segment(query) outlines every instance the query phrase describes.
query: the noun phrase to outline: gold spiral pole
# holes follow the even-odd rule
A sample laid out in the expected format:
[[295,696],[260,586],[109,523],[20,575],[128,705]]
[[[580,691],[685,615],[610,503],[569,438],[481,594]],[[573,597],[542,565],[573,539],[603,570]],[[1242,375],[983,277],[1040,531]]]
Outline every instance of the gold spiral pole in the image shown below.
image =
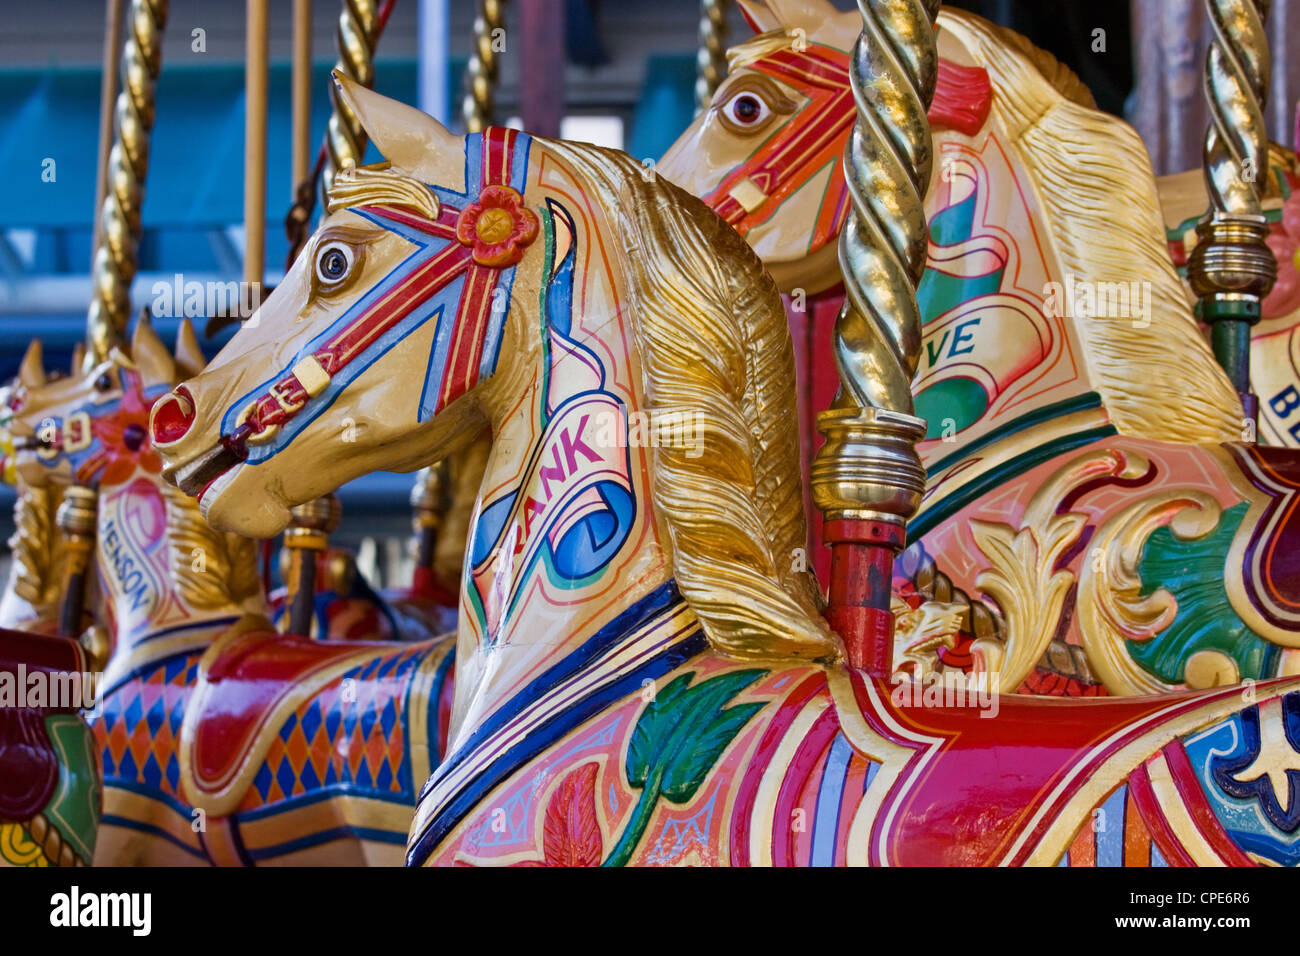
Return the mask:
[[1197,227],[1198,240],[1188,262],[1189,280],[1199,300],[1202,320],[1210,324],[1213,350],[1242,398],[1247,416],[1257,418],[1257,397],[1250,392],[1250,327],[1260,319],[1260,305],[1276,281],[1277,264],[1264,239],[1269,232],[1260,202],[1268,171],[1268,140],[1263,108],[1267,99],[1270,65],[1265,26],[1270,0],[1204,0],[1214,34],[1207,55],[1203,85],[1212,118],[1204,146],[1205,176],[1211,207]]
[[98,235],[92,265],[92,298],[87,317],[87,368],[106,358],[114,345],[122,343],[130,314],[130,290],[137,268],[144,186],[148,169],[150,138],[155,116],[155,89],[161,62],[161,44],[168,11],[168,0],[131,0],[126,38],[121,57],[121,88],[117,97],[114,120],[114,140],[107,161],[107,191],[99,211]]
[[[367,88],[374,87],[374,51],[378,30],[379,17],[376,0],[344,0],[336,33],[336,44],[339,56],[334,68]],[[342,98],[336,84],[330,83],[332,109],[327,131],[327,159],[322,175],[323,191],[329,193],[336,171],[350,165],[360,165],[368,141],[356,116]]]
[[474,22],[472,50],[466,69],[467,89],[462,105],[462,114],[467,133],[478,133],[493,122],[495,92],[498,78],[500,57],[496,45],[500,29],[504,31],[506,0],[479,0],[478,11]]
[[701,0],[699,27],[699,49],[697,55],[697,78],[694,86],[698,113],[708,107],[715,92],[727,73],[726,49],[728,0]]
[[889,609],[893,556],[904,544],[906,523],[919,506],[926,476],[914,444],[924,436],[926,423],[913,414],[911,386],[921,351],[921,322],[915,292],[925,266],[928,239],[923,203],[931,172],[932,150],[927,113],[936,85],[938,58],[933,26],[940,0],[858,0],[864,27],[851,57],[850,78],[858,116],[843,159],[852,205],[840,238],[839,257],[848,296],[835,326],[834,349],[841,387],[835,406],[819,416],[818,426],[827,439],[811,466],[812,497],[825,516],[824,535],[833,552],[827,618],[844,639],[849,663],[886,678],[891,670],[893,619]]

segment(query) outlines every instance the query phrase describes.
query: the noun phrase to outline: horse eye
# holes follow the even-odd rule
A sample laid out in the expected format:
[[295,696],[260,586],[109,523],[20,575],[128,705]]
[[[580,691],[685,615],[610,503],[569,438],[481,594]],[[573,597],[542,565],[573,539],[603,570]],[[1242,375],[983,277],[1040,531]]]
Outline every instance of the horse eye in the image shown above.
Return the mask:
[[771,114],[771,109],[762,97],[751,91],[744,91],[735,96],[724,105],[722,111],[725,118],[730,120],[732,124],[742,129],[752,129],[763,123]]
[[113,387],[113,381],[111,376],[107,373],[101,373],[96,379],[94,383],[95,389],[100,392],[105,392],[110,391]]
[[317,253],[316,262],[316,274],[318,279],[323,285],[330,286],[336,285],[346,278],[352,266],[353,258],[351,249],[343,243],[334,242],[326,245]]

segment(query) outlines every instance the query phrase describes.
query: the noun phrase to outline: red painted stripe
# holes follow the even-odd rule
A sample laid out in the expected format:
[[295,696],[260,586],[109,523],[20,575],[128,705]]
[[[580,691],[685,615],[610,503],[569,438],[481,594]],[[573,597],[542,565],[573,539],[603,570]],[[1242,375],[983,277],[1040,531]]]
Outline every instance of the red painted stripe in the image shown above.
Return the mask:
[[[334,375],[405,318],[430,295],[445,287],[463,271],[471,272],[456,313],[458,343],[449,356],[450,376],[445,369],[443,395],[450,389],[464,391],[476,384],[492,296],[500,270],[474,265],[470,249],[455,240],[455,226],[461,211],[444,203],[435,222],[386,206],[369,207],[408,227],[448,241],[448,245],[313,353],[328,375]],[[251,417],[255,432],[289,421],[308,400],[307,392],[292,373],[276,383],[257,400]],[[508,185],[518,131],[495,127],[485,130],[482,141],[482,186]]]
[[468,391],[477,381],[487,327],[491,316],[496,278],[495,272],[487,269],[471,269],[462,293],[452,342],[448,352],[441,391],[435,411],[439,411],[453,400]]
[[1205,796],[1195,771],[1181,742],[1174,740],[1163,752],[1177,790],[1199,832],[1228,866],[1255,866],[1258,865],[1234,843],[1216,817]]
[[[798,748],[784,776],[778,793],[772,826],[773,866],[795,866],[800,864],[796,850],[796,834],[793,827],[794,810],[799,809],[799,801],[805,790],[810,774],[822,764],[839,728],[838,720],[833,708],[829,708],[817,720]],[[806,832],[810,833],[814,824],[815,807],[804,807]]]
[[818,674],[810,677],[797,687],[782,703],[768,725],[740,783],[730,828],[729,861],[732,866],[750,866],[749,849],[751,820],[758,789],[767,767],[786,732],[800,710],[816,694],[825,690],[825,676]]
[[1133,771],[1128,778],[1129,792],[1154,842],[1167,862],[1172,866],[1192,867],[1196,865],[1175,835],[1160,808],[1152,787],[1146,765],[1142,764]]

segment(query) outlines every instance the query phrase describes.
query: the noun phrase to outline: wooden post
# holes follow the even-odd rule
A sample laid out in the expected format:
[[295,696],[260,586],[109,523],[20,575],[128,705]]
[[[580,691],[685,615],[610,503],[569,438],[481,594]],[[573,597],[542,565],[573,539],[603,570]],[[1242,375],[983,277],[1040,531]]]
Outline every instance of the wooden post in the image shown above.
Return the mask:
[[262,284],[265,264],[265,235],[268,69],[268,0],[247,0],[246,46],[244,227],[245,231],[244,282]]
[[293,19],[292,106],[292,133],[291,192],[296,191],[298,184],[306,179],[310,171],[312,145],[310,140],[312,63],[311,52],[312,0],[294,0]]

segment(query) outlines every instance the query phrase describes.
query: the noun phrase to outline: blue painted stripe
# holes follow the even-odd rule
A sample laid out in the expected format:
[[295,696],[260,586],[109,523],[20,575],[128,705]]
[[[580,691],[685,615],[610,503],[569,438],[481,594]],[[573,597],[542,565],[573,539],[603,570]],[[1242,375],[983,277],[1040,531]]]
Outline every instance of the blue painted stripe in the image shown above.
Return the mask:
[[853,750],[841,731],[834,739],[824,767],[818,796],[813,829],[812,866],[828,867],[835,865],[835,852],[843,794]]
[[456,656],[456,647],[454,646],[445,654],[436,671],[427,706],[427,741],[430,758],[430,771],[436,770],[443,757],[442,753],[435,750],[440,735],[439,714],[438,704]]
[[421,866],[436,847],[474,808],[487,794],[518,769],[578,726],[605,710],[615,702],[638,691],[644,680],[652,680],[671,672],[708,648],[707,640],[697,622],[691,636],[668,648],[622,678],[597,689],[552,718],[533,727],[519,744],[507,751],[474,777],[431,818],[423,830],[408,847],[407,865]]
[[211,862],[205,854],[182,842],[169,832],[161,827],[112,814],[105,814],[101,819],[101,826],[111,825],[138,832],[146,833],[161,838],[199,860],[206,862]]
[[240,830],[238,817],[230,817],[230,829],[231,839],[238,857],[244,866],[254,866],[254,861],[244,843]]
[[391,831],[372,828],[342,826],[306,835],[297,839],[259,849],[248,851],[248,857],[253,862],[269,860],[280,856],[344,839],[366,840],[393,845],[404,845],[406,841],[406,832]]
[[1153,867],[1168,867],[1168,863],[1160,852],[1154,841],[1150,845],[1150,865]]
[[1101,867],[1123,867],[1123,837],[1125,826],[1124,817],[1127,793],[1127,784],[1119,786],[1101,806],[1103,817],[1094,824],[1094,818],[1090,818],[1087,825],[1094,826],[1096,833],[1096,866]]
[[178,625],[160,630],[135,643],[137,647],[153,641],[187,631],[222,626],[227,626],[241,619],[239,615],[233,615],[227,617],[223,617],[185,624]]
[[646,621],[682,601],[674,581],[670,580],[630,607],[601,629],[589,640],[527,685],[509,701],[488,717],[463,746],[442,763],[421,789],[420,798],[424,797],[433,785],[466,760],[488,739],[539,698],[621,643],[626,636]]

